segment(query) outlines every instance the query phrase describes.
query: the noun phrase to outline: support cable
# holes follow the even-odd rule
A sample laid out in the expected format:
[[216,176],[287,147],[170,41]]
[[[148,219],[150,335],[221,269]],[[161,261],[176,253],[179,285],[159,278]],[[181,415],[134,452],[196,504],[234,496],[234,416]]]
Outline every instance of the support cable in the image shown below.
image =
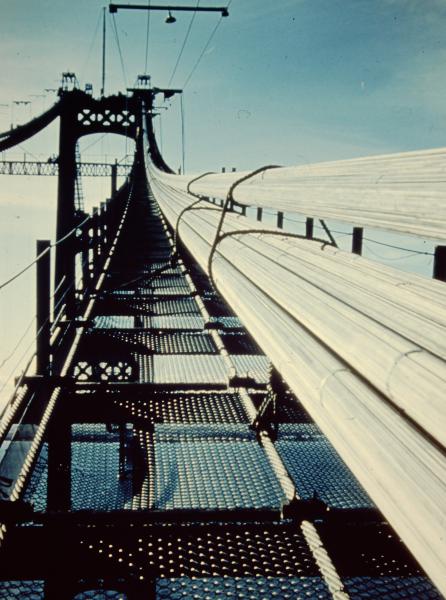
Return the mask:
[[118,31],[114,14],[112,14],[112,20],[115,37],[116,42],[120,59],[121,66],[124,82],[125,87],[127,90],[127,80],[125,67],[124,63],[123,56],[119,39]]
[[183,94],[181,94],[180,99],[181,122],[182,146],[182,170],[183,176],[185,173],[185,124],[184,113]]
[[379,241],[364,237],[364,240],[376,244],[390,248],[405,251],[411,252],[412,253],[421,255],[434,256],[434,253],[430,252],[416,250],[395,245]]
[[64,236],[49,246],[32,261],[13,276],[1,284],[0,285],[0,290],[1,290],[17,279],[23,274],[27,271],[35,264],[45,255],[49,252],[51,248],[57,247],[57,246],[65,241],[73,235],[81,227],[92,217],[88,216],[82,222],[77,225],[69,232]]
[[[173,70],[168,83],[169,88],[171,84],[176,72],[183,54],[186,45],[192,28],[194,22],[196,17],[197,13],[198,12],[194,11],[189,24],[183,43]],[[197,0],[196,9],[199,5],[201,0]],[[149,12],[150,15],[150,11]]]
[[197,69],[204,55],[216,33],[224,17],[220,17],[220,18],[216,25],[212,31],[209,37],[198,58],[189,74],[182,88],[184,90]]
[[[145,59],[144,74],[147,74],[148,62],[149,39],[150,35],[150,21],[151,11],[147,9],[147,19],[146,32],[145,53]],[[147,5],[148,8],[150,8],[151,0],[148,0]]]
[[101,11],[100,9],[93,36],[91,40],[87,56],[83,65],[81,69],[80,76],[80,80],[83,80],[85,71],[88,64],[90,60],[94,44],[96,40],[99,28],[99,26],[101,19]]

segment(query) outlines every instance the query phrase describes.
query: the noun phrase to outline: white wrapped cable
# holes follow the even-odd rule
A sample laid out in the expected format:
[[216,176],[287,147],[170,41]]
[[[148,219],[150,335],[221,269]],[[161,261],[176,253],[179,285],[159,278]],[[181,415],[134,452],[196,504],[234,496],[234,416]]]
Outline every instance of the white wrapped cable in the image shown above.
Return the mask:
[[[444,386],[444,362],[411,342],[399,330],[405,323],[401,319],[396,330],[381,325],[376,318],[357,310],[301,278],[297,283],[299,268],[293,274],[277,263],[278,252],[289,256],[289,243],[274,237],[275,258],[265,256],[270,241],[246,234],[240,240],[233,236],[223,240],[215,253],[213,268],[216,284],[242,321],[340,453],[342,457],[437,585],[445,592],[446,547],[443,534],[446,517],[446,462],[444,454],[429,436],[423,435],[414,421],[421,420],[425,429],[442,439],[445,430],[436,426],[426,405],[437,392],[437,385]],[[180,226],[180,236],[200,265],[206,270],[217,220],[216,213],[188,211]],[[166,186],[151,169],[156,178],[151,181],[153,191],[167,219],[174,225],[178,214],[191,201],[184,192]],[[311,252],[334,263],[338,251],[331,250],[328,257],[308,241]],[[405,393],[410,394],[411,419],[406,419],[402,410]],[[435,395],[436,419],[444,419],[444,411]],[[227,215],[227,226],[237,227],[237,217]],[[429,303],[439,296],[436,290],[431,299],[428,292],[423,298]],[[397,294],[403,297],[407,290],[399,285]],[[365,274],[355,293],[360,297]],[[355,281],[353,271],[362,263],[358,260],[349,276]],[[358,375],[360,364],[366,375]],[[373,379],[373,386],[369,384],[368,371]],[[362,301],[365,310],[368,295]],[[395,298],[394,311],[399,308]],[[376,389],[382,385],[382,394]]]
[[[240,185],[234,194],[234,200],[242,204],[300,213],[314,217],[338,220],[364,226],[401,232],[437,239],[446,239],[446,181],[444,175],[446,167],[446,148],[431,150],[387,155],[280,168],[259,175]],[[193,193],[209,197],[225,198],[232,184],[248,173],[239,172],[210,175],[202,178],[189,187]],[[193,176],[180,176],[159,172],[158,177],[172,187],[185,191]]]

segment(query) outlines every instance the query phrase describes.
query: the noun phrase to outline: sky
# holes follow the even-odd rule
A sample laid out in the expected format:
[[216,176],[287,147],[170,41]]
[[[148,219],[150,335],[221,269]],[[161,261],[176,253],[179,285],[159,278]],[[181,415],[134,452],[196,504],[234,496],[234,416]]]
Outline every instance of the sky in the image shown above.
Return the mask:
[[[134,85],[138,74],[150,73],[153,86],[183,88],[186,172],[196,173],[225,168],[250,169],[269,163],[288,165],[445,146],[446,134],[446,0],[233,0],[229,7],[230,17],[221,19],[216,13],[197,13],[177,69],[173,72],[193,13],[173,13],[178,21],[170,26],[164,22],[167,13],[151,12],[147,52],[147,11],[120,11],[114,16],[122,56],[121,64],[112,18],[107,12],[106,61],[106,93],[116,93]],[[27,120],[55,102],[57,89],[62,71],[75,71],[82,87],[91,82],[99,95],[101,75],[102,0],[13,0],[0,0],[0,132]],[[36,238],[54,238],[56,179],[0,176],[0,279],[4,280],[33,257]],[[35,276],[32,270],[0,295],[0,386],[20,358],[33,331],[32,326],[13,358],[8,358],[34,313]],[[176,170],[181,164],[181,103],[178,95],[161,109],[156,128],[165,159]],[[93,136],[81,139],[82,160],[114,160],[132,152],[132,144],[116,136]],[[4,159],[45,159],[57,153],[58,122],[32,139],[0,156]],[[105,199],[109,192],[109,180],[84,180],[89,206]],[[202,0],[201,6],[224,6],[224,0]],[[217,23],[218,27],[195,71],[195,65]],[[430,257],[421,257],[426,261],[414,270],[430,269]],[[195,5],[197,0],[177,0],[177,4]],[[410,268],[421,258],[413,257]]]

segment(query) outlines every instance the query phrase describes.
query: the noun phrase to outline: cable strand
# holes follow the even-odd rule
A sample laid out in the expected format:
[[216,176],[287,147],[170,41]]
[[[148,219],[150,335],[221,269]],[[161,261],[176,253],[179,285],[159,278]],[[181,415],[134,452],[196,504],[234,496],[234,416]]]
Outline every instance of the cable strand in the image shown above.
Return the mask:
[[[186,45],[192,28],[194,22],[197,14],[195,10],[189,23],[189,24],[184,40],[172,73],[168,83],[169,88],[171,84],[176,72],[183,54]],[[197,0],[196,9],[199,5],[201,0]]]

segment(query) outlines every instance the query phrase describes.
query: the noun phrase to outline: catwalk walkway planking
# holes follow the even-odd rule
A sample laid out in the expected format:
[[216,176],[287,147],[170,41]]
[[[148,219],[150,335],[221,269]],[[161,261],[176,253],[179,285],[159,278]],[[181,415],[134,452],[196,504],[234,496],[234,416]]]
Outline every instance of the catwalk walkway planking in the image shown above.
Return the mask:
[[34,515],[8,525],[0,556],[1,563],[0,600],[19,598],[36,600],[139,599],[284,598],[441,598],[337,455],[332,446],[286,387],[275,393],[276,412],[268,413],[275,421],[268,434],[250,426],[254,416],[272,392],[270,363],[187,254],[172,263],[172,237],[143,177],[136,176],[128,213],[104,283],[75,355],[70,374],[77,382],[63,390],[60,405],[27,483],[22,498],[34,504]]

